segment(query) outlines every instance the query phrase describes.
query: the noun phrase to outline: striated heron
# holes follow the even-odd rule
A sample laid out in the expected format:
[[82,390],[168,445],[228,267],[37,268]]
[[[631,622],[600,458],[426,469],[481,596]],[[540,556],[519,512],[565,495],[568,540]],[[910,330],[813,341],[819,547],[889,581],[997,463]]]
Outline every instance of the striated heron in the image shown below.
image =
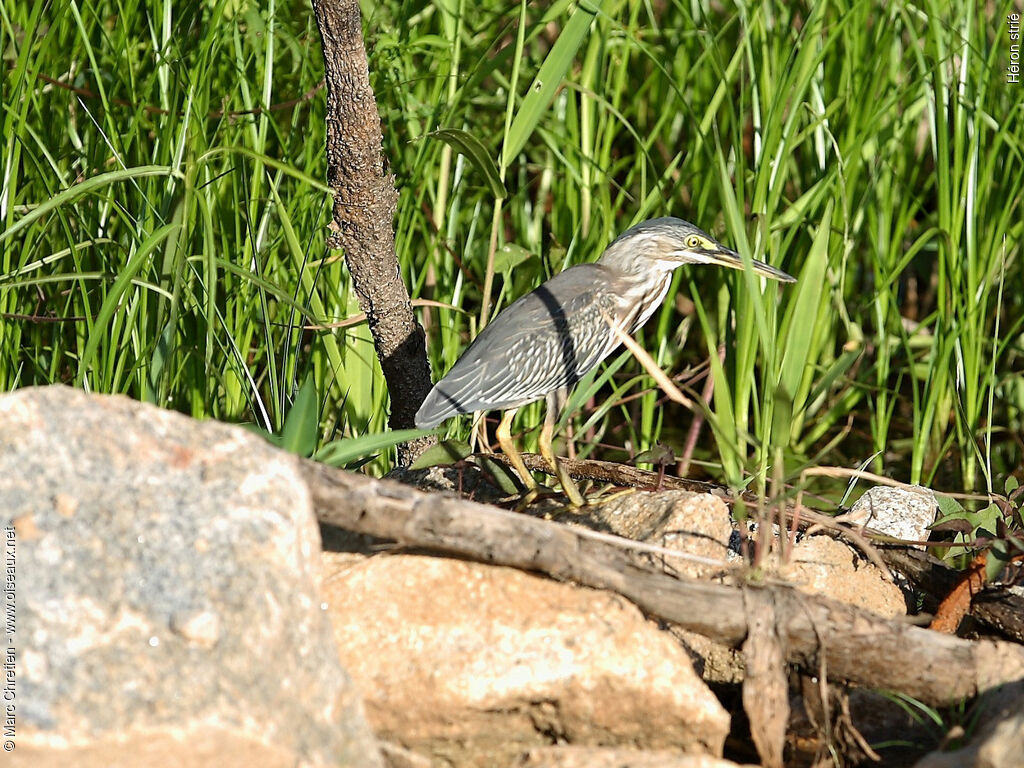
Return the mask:
[[[630,335],[642,326],[664,300],[675,269],[684,264],[709,264],[741,269],[745,266],[740,256],[694,225],[677,218],[666,217],[646,221],[629,229],[609,245],[597,262],[574,266],[552,277],[533,292],[515,301],[485,327],[449,371],[431,390],[417,412],[415,421],[418,428],[432,428],[453,415],[490,410],[505,410],[497,432],[498,443],[532,493],[538,486],[512,441],[510,427],[517,408],[546,397],[546,415],[539,441],[540,450],[575,507],[585,503],[577,487],[555,458],[551,446],[555,415],[562,392],[577,382],[621,344],[611,324]],[[751,264],[755,273],[784,282],[795,282],[789,274],[754,259]]]

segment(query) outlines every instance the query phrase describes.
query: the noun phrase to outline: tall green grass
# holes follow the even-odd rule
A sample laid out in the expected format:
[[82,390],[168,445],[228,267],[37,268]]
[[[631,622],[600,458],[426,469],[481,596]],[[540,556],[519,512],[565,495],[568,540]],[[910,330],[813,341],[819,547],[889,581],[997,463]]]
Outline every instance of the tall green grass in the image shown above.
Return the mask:
[[[857,465],[870,458],[876,471],[949,489],[995,490],[1022,461],[1024,270],[1021,265],[1024,116],[1020,87],[1005,83],[1007,2],[992,16],[967,2],[646,3],[605,0],[535,4],[439,0],[433,3],[366,3],[363,10],[371,74],[383,120],[386,154],[400,191],[395,246],[412,295],[450,306],[422,308],[432,366],[440,376],[493,313],[565,266],[594,259],[613,236],[645,217],[670,214],[691,220],[751,257],[766,260],[800,278],[793,287],[700,267],[681,270],[664,306],[637,338],[696,397],[707,374],[715,387],[696,455],[702,472],[738,485],[818,464]],[[127,4],[96,0],[57,6],[18,0],[0,6],[4,74],[0,190],[0,389],[62,381],[99,392],[120,392],[200,417],[253,422],[279,432],[300,384],[310,373],[320,399],[320,439],[384,431],[388,398],[365,325],[329,327],[359,313],[339,252],[325,251],[330,213],[325,174],[321,51],[310,8],[291,1]],[[623,352],[578,387],[567,420],[578,452],[623,461],[659,440],[679,448],[695,414],[665,400],[638,364]],[[531,444],[543,410],[525,407],[515,423]],[[448,431],[465,436],[469,419],[449,423]],[[388,469],[383,455],[368,471]]]

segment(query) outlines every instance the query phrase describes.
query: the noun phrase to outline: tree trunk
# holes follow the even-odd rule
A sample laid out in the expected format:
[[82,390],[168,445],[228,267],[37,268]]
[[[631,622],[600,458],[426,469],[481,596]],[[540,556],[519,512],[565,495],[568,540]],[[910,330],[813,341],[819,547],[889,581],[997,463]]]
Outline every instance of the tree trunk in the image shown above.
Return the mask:
[[[392,174],[385,172],[379,114],[370,82],[357,0],[311,0],[322,40],[325,67],[328,183],[335,193],[333,215],[337,243],[342,247],[360,304],[366,316],[390,395],[391,409],[389,423],[392,429],[412,428],[417,408],[431,388],[430,368],[425,353],[424,331],[415,318],[394,250],[394,221],[398,195]],[[435,439],[427,437],[398,446],[398,466],[408,466]]]

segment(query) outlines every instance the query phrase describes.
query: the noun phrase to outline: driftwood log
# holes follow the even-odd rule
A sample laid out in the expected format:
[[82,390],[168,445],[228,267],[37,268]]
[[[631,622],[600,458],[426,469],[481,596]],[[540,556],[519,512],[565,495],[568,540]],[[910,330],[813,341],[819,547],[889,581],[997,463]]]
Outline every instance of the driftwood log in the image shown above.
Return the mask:
[[304,461],[303,467],[320,522],[391,541],[401,545],[544,573],[553,578],[620,593],[648,613],[733,647],[741,647],[750,633],[746,593],[756,590],[758,602],[770,601],[786,661],[810,673],[861,686],[898,691],[931,705],[947,705],[969,699],[1004,684],[1024,679],[1024,648],[1008,642],[966,640],[880,617],[824,597],[809,596],[786,586],[749,584],[731,586],[673,577],[642,561],[629,550],[636,543],[599,540],[573,528],[446,495],[424,493],[392,481],[373,479]]
[[[851,545],[863,549],[870,543],[870,548],[866,552],[874,561],[902,574],[925,596],[925,610],[934,611],[937,605],[956,585],[962,574],[926,551],[888,543],[889,538],[872,531],[840,522],[829,516],[804,508],[798,514],[793,504],[789,502],[783,512],[787,523],[803,530],[813,526],[823,534],[844,540]],[[746,493],[736,497],[728,487],[712,483],[676,477],[617,463],[604,461],[560,459],[572,477],[613,484],[617,486],[666,490],[686,490],[717,495],[729,504],[741,500],[756,507],[758,500],[755,495]],[[973,595],[971,615],[985,625],[1024,643],[1024,595],[1001,586],[987,588]],[[537,454],[522,454],[527,467],[533,471],[554,474],[543,458]],[[508,459],[502,454],[486,454],[487,458],[508,465]]]

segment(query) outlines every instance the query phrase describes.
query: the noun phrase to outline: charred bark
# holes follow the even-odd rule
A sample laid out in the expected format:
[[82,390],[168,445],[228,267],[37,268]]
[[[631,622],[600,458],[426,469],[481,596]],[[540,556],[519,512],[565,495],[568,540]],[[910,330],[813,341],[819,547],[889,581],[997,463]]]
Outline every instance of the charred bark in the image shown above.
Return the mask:
[[[359,8],[357,0],[311,0],[323,44],[326,89],[327,161],[327,182],[334,192],[333,217],[336,243],[342,248],[361,307],[365,313],[392,402],[389,423],[393,429],[412,428],[417,408],[432,386],[423,332],[412,311],[409,294],[401,278],[394,246],[394,222],[398,196],[393,175],[387,172],[383,160],[380,118],[370,83]],[[425,437],[398,447],[398,464],[405,467],[435,439]]]

